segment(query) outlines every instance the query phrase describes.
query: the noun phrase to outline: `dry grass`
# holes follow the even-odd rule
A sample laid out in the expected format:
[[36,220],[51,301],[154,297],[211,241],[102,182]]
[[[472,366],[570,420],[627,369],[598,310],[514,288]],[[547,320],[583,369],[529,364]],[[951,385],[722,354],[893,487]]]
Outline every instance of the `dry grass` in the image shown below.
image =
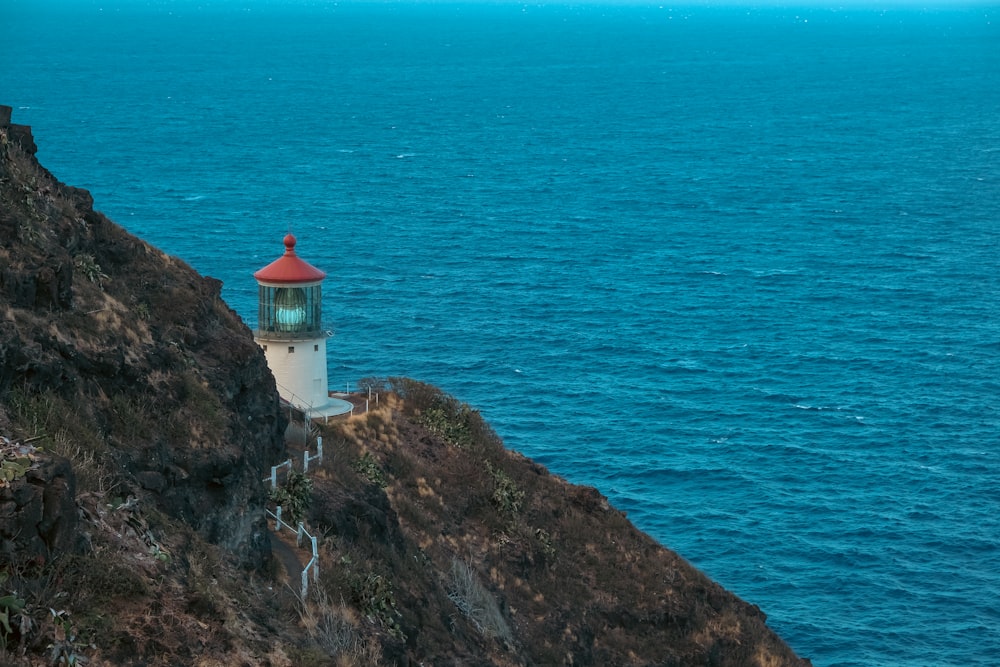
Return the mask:
[[457,558],[453,558],[447,596],[481,634],[488,638],[497,638],[509,643],[513,638],[512,631],[495,598],[481,583],[470,565],[466,562]]
[[39,441],[46,450],[70,460],[77,477],[77,487],[80,492],[94,491],[104,494],[111,493],[119,486],[120,482],[112,464],[107,460],[108,447],[94,431],[86,413],[76,408],[65,399],[52,391],[30,394],[23,391],[14,391],[7,397],[8,413],[15,429]]
[[[358,484],[357,471],[331,471],[328,478],[349,481],[343,489],[364,491],[365,501],[327,490],[322,512],[329,518],[349,507],[351,515],[370,523],[367,529],[331,521],[329,531],[340,535],[334,553],[386,564],[393,578],[403,632],[421,649],[406,655],[424,663],[465,664],[455,654],[468,647],[476,664],[557,664],[570,659],[575,665],[648,664],[797,665],[794,655],[765,627],[762,615],[712,583],[701,573],[639,531],[596,490],[567,484],[518,454],[507,451],[477,413],[431,387],[410,381],[394,380],[406,398],[376,420],[363,416],[328,427],[325,442],[342,442],[344,449],[328,465],[348,468],[363,452],[380,465],[386,488],[367,479]],[[441,616],[451,616],[451,625],[438,626]],[[489,573],[485,586],[478,573]]]
[[323,651],[327,656],[335,659],[338,666],[348,667],[373,666],[382,664],[382,653],[378,643],[362,635],[359,629],[360,623],[354,610],[342,604],[333,604],[325,591],[316,588],[305,601],[300,604],[299,611],[300,623],[308,635]]

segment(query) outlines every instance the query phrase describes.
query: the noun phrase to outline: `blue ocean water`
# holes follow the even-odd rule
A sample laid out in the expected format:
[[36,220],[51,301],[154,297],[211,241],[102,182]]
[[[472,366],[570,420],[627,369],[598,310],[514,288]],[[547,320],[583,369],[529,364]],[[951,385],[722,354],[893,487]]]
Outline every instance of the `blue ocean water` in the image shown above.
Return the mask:
[[324,309],[333,330],[329,368],[334,389],[370,375],[410,375],[439,385],[481,410],[507,443],[574,482],[595,485],[643,529],[768,614],[770,625],[816,665],[992,665],[1000,662],[1000,379],[1000,8],[984,5],[923,9],[363,4],[294,0],[8,1],[0,13],[0,103],[15,106],[15,121],[33,125],[41,162],[65,182],[92,190],[98,208],[136,234],[225,282],[224,297],[253,326],[256,313],[252,272],[279,256],[287,229],[298,235],[300,255],[328,271]]

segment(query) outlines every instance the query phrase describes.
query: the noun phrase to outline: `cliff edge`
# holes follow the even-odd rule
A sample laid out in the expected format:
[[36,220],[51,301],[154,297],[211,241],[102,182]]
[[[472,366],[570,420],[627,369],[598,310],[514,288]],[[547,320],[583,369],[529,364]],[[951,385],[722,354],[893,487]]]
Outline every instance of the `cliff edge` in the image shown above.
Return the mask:
[[[403,378],[363,380],[380,400],[374,410],[325,424],[289,427],[263,354],[244,323],[220,298],[220,284],[136,238],[95,210],[88,192],[62,184],[37,163],[31,129],[11,123],[10,107],[0,107],[0,663],[7,665],[339,665],[807,665],[766,624],[765,616],[638,530],[595,489],[570,484],[505,447],[475,410],[431,386]],[[317,540],[319,566],[303,599],[299,575],[311,554],[296,547],[294,538],[269,531],[265,511],[276,497],[301,516]],[[262,479],[289,454],[299,463],[271,498]],[[326,454],[301,475],[301,446],[315,447],[322,436]]]
[[[81,490],[147,498],[166,515],[183,520],[211,541],[238,552],[249,567],[260,567],[270,555],[262,510],[267,495],[261,482],[265,468],[282,455],[284,426],[271,375],[247,327],[220,298],[221,282],[200,276],[183,262],[148,245],[95,211],[89,192],[62,184],[37,163],[30,128],[10,123],[10,107],[0,108],[0,433],[34,439],[44,451],[73,460]],[[19,555],[17,542],[0,545],[13,561],[46,557],[35,548]]]

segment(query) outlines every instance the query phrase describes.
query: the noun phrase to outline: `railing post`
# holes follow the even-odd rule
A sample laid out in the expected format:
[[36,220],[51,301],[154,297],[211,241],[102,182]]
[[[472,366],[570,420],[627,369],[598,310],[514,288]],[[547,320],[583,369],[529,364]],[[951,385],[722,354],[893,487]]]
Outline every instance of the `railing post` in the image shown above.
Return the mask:
[[298,524],[298,530],[296,540],[297,546],[301,546],[301,542],[303,537],[304,532],[304,526],[302,520]]
[[308,592],[308,580],[307,571],[303,569],[301,576],[301,596],[304,601],[306,597]]
[[317,446],[318,450],[317,457],[321,465],[323,461],[323,445],[322,436],[317,436]]
[[308,473],[309,467],[309,461],[310,459],[308,450],[303,451],[303,474]]
[[276,519],[275,530],[280,531],[282,523],[282,508],[279,504],[276,508]]
[[277,466],[271,466],[271,489],[274,490],[276,489],[277,481]]
[[315,536],[311,536],[312,547],[313,557],[312,564],[313,562],[313,576],[314,582],[318,583],[319,571],[319,564],[317,544],[317,539]]

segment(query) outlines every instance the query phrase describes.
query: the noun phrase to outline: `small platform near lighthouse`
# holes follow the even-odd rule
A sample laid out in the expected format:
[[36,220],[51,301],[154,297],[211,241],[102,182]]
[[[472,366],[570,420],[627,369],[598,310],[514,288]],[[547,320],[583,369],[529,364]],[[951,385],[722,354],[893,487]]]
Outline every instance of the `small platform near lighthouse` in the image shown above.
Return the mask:
[[322,283],[327,274],[298,257],[295,251],[296,239],[290,232],[284,238],[285,254],[253,274],[259,285],[258,327],[254,338],[264,351],[267,362],[275,378],[280,397],[312,418],[322,418],[351,412],[352,406],[349,402],[329,397],[326,346],[331,333],[322,326]]

